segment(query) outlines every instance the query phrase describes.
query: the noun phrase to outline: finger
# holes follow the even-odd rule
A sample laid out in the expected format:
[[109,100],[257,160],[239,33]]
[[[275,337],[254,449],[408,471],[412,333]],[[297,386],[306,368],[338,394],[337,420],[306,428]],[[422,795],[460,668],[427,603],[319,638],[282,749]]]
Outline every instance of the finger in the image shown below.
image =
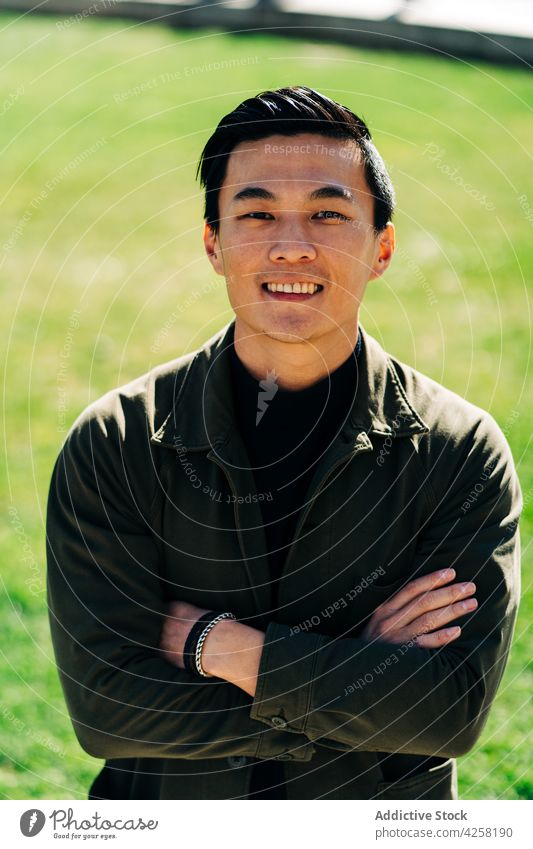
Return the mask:
[[413,599],[389,617],[396,627],[404,627],[412,623],[423,614],[444,609],[455,603],[472,596],[476,589],[476,585],[472,582],[452,584],[439,590],[428,591]]
[[465,600],[425,614],[412,622],[409,627],[409,632],[417,634],[426,634],[432,632],[442,627],[452,621],[476,609],[478,605],[477,599],[470,598]]
[[411,581],[396,593],[381,606],[384,609],[393,611],[401,608],[410,601],[426,591],[430,591],[435,588],[447,583],[455,578],[455,570],[451,568],[431,573]]
[[475,610],[478,605],[477,599],[469,598],[430,612],[415,618],[406,625],[399,624],[400,617],[398,614],[378,622],[376,632],[379,637],[385,641],[397,643],[411,639],[415,635],[423,635],[432,633],[450,622]]
[[194,606],[182,601],[176,601],[174,600],[167,605],[167,617],[172,620],[181,623],[190,625],[196,621],[202,612],[206,612]]
[[173,665],[179,668],[184,668],[181,655],[177,652],[164,649],[160,651],[164,660]]
[[179,618],[179,614],[181,610],[181,602],[173,600],[167,603],[164,608],[166,612],[167,616],[174,618]]
[[457,639],[461,633],[461,628],[458,626],[443,629],[430,634],[423,634],[414,638],[414,641],[419,648],[438,648],[450,643]]
[[166,647],[172,644],[173,630],[169,627],[164,627],[161,632],[160,636],[159,647]]

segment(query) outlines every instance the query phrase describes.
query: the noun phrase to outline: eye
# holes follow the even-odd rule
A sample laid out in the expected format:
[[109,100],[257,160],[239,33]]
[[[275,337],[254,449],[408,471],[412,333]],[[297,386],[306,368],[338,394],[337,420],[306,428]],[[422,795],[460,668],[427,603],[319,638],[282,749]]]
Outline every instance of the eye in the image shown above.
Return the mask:
[[323,210],[318,212],[315,217],[319,216],[323,216],[321,220],[346,221],[351,220],[346,216],[342,214],[335,211],[327,210]]
[[247,218],[250,218],[258,220],[266,220],[262,217],[267,216],[272,218],[271,214],[266,212],[259,211],[257,212],[251,212],[237,217],[239,220]]

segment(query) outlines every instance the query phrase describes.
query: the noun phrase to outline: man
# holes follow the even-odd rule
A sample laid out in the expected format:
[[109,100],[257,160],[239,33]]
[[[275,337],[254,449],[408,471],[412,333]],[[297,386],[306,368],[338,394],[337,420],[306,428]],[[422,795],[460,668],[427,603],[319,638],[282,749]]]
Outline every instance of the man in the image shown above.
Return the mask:
[[85,751],[107,762],[90,790],[90,798],[456,799],[456,757],[470,750],[478,740],[506,664],[518,606],[521,493],[507,441],[491,415],[392,357],[359,325],[359,309],[367,284],[385,272],[394,253],[394,189],[365,124],[347,108],[304,86],[265,92],[242,103],[222,120],[203,151],[199,168],[206,195],[204,246],[215,272],[225,277],[235,318],[199,350],[162,365],[91,404],[74,423],[53,471],[47,515],[50,621],[61,680],[75,731]]

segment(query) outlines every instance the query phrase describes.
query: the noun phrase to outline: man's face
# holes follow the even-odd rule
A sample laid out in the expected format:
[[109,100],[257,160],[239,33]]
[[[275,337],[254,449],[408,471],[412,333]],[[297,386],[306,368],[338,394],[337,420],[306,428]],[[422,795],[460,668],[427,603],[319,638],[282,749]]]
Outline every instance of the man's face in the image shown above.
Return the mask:
[[[352,140],[339,140],[307,133],[292,137],[273,135],[261,140],[241,143],[231,153],[224,182],[219,193],[219,229],[217,235],[206,225],[204,239],[207,252],[214,269],[226,277],[229,299],[238,321],[249,333],[263,333],[284,343],[316,342],[327,334],[348,332],[352,338],[362,298],[368,281],[383,273],[390,261],[394,247],[394,229],[391,223],[381,235],[373,230],[374,200],[366,183],[360,151]],[[270,290],[287,284],[299,291],[282,292]]]

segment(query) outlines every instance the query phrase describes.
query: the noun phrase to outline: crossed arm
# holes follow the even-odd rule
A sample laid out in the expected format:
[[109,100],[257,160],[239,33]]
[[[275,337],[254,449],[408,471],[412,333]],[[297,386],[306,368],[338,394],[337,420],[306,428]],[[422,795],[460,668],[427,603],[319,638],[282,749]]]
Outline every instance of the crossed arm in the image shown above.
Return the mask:
[[[162,601],[158,546],[144,519],[151,507],[143,504],[143,517],[130,493],[143,491],[144,464],[119,462],[125,439],[113,416],[102,420],[92,417],[75,426],[54,467],[47,509],[48,595],[52,636],[61,679],[73,725],[83,748],[97,758],[144,757],[209,758],[243,754],[264,759],[290,751],[296,760],[311,760],[315,744],[323,739],[351,749],[456,756],[470,749],[480,734],[505,666],[518,605],[520,544],[517,525],[523,501],[510,457],[490,423],[483,441],[477,433],[474,460],[453,473],[448,491],[439,496],[438,509],[418,542],[411,574],[455,566],[459,582],[475,578],[479,612],[464,618],[460,632],[445,633],[446,625],[467,611],[457,608],[459,584],[451,584],[453,573],[437,580],[434,572],[412,582],[377,608],[361,636],[333,640],[319,633],[290,634],[289,626],[270,621],[265,632],[226,620],[213,627],[204,645],[203,665],[210,678],[194,679],[183,668],[181,655],[187,634],[203,609],[175,600],[167,610]],[[475,486],[477,468],[490,464],[493,471],[484,484],[483,494],[463,516],[464,494]],[[417,642],[407,651],[390,649],[388,643],[407,642],[415,636]],[[350,683],[370,678],[373,685],[356,689]],[[375,672],[387,668],[386,676]]]
[[[453,620],[475,610],[478,602],[473,596],[475,584],[471,582],[448,584],[455,576],[455,569],[444,569],[413,580],[376,609],[361,635],[365,639],[397,644],[413,641],[421,648],[438,648],[450,643],[459,637],[461,630],[460,626],[443,627]],[[232,620],[222,620],[209,633],[205,641],[202,654],[202,667],[209,676],[222,679],[239,687],[251,696],[255,696],[258,672],[265,639],[264,632]],[[165,660],[184,670],[183,650],[188,635],[195,621],[207,610],[183,601],[172,601],[162,624],[160,647]]]

